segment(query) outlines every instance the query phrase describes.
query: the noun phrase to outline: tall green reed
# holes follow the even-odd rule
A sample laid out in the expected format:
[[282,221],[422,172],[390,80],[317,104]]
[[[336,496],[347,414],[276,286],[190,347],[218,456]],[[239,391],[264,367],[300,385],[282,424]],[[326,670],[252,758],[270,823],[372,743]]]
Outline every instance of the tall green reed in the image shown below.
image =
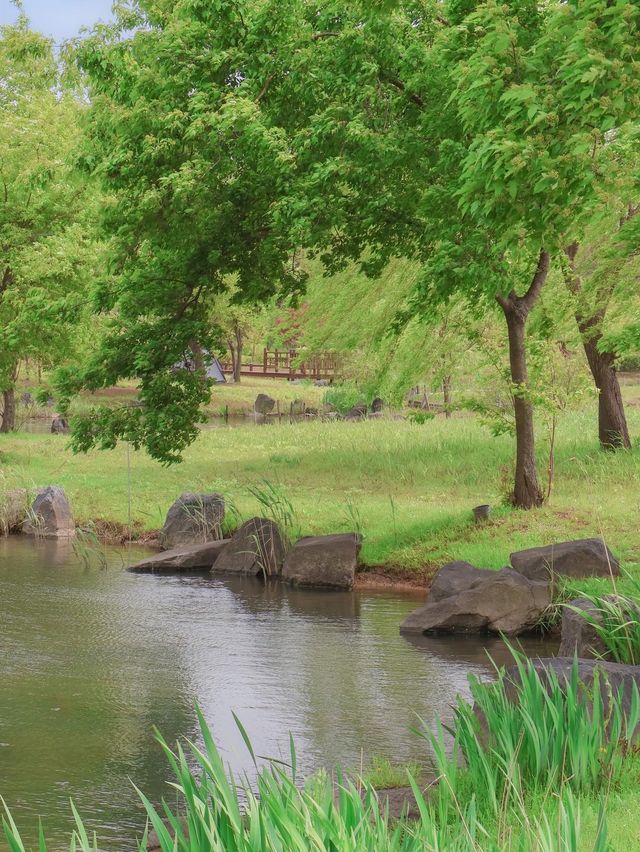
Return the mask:
[[633,665],[640,665],[640,582],[625,571],[625,578],[628,585],[632,590],[633,595],[621,595],[616,592],[611,595],[599,595],[582,592],[581,597],[587,600],[591,606],[588,610],[570,603],[564,605],[586,621],[592,628],[606,649],[606,656],[618,663]]

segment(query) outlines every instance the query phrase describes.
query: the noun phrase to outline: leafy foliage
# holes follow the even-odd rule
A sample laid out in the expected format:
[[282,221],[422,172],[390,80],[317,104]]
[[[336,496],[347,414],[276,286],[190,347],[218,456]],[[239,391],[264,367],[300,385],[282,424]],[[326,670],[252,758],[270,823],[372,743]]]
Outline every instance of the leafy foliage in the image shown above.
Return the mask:
[[86,319],[86,294],[93,265],[100,261],[100,250],[93,239],[91,224],[97,198],[93,187],[77,175],[74,162],[79,143],[82,107],[72,91],[68,91],[60,76],[50,41],[30,30],[23,15],[15,26],[0,27],[0,202],[0,390],[13,389],[20,360],[26,357],[49,367],[74,354],[74,342]]

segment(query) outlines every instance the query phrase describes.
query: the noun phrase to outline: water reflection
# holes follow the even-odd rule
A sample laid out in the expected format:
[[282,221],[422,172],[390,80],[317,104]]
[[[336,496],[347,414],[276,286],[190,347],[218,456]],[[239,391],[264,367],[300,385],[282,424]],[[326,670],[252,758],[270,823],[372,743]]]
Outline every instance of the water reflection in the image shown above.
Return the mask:
[[202,708],[225,757],[235,771],[251,771],[251,762],[231,714],[235,711],[248,729],[258,755],[288,758],[290,731],[295,738],[301,773],[338,765],[355,767],[375,753],[399,761],[425,757],[424,746],[410,730],[420,717],[430,724],[436,716],[449,719],[457,692],[467,693],[467,673],[489,671],[483,643],[470,639],[403,639],[398,632],[399,623],[419,601],[382,594],[311,592],[244,578],[217,578],[128,574],[122,570],[121,554],[110,552],[110,569],[86,568],[56,542],[29,543],[19,539],[0,539],[0,744],[0,791],[35,839],[36,814],[42,814],[55,849],[69,828],[68,799],[72,798],[102,839],[102,849],[133,850],[133,838],[145,822],[129,778],[157,801],[166,792],[164,759],[153,740],[152,727],[156,723],[170,741],[182,736],[196,737],[194,701]]

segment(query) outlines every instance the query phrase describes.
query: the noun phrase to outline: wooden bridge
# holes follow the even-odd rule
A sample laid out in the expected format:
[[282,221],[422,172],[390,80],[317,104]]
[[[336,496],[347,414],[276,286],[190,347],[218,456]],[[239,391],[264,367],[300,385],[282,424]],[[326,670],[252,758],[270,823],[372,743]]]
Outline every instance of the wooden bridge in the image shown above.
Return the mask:
[[[338,376],[336,355],[326,353],[311,357],[307,360],[303,360],[303,354],[295,350],[269,350],[265,348],[263,352],[263,357],[261,361],[243,362],[241,368],[241,376],[253,376],[271,378],[280,378],[290,380],[301,379],[323,380],[332,381]],[[231,361],[223,361],[222,366],[224,373],[233,374]]]

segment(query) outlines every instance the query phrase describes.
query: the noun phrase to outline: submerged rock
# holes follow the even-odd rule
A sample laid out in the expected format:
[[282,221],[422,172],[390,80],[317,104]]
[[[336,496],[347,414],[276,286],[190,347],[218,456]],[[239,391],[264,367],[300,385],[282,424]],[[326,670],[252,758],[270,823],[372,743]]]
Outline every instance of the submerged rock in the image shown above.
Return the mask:
[[132,566],[127,570],[137,573],[151,573],[193,571],[210,571],[219,556],[230,541],[226,539],[207,542],[201,544],[178,547],[149,557]]
[[532,582],[510,568],[496,571],[478,568],[465,562],[458,561],[447,564],[436,575],[427,604],[407,616],[400,628],[402,633],[424,634],[434,632],[477,633],[502,633],[513,636],[531,631],[537,627],[545,610],[551,602],[551,589],[549,583]]
[[236,574],[277,576],[281,572],[286,549],[284,540],[278,525],[270,519],[255,517],[243,523],[233,536],[212,567],[215,573],[232,573]]
[[287,555],[285,560],[282,574],[283,580],[297,586],[306,587],[349,589],[353,587],[361,543],[361,535],[353,533],[313,537],[305,537],[296,542]]
[[181,495],[172,505],[168,511],[164,525],[160,533],[159,541],[162,548],[168,550],[184,545],[199,544],[220,539],[222,535],[222,527],[225,511],[225,503],[223,495],[218,493],[192,493],[188,492]]
[[600,576],[607,577],[620,575],[620,565],[617,559],[601,539],[592,538],[554,544],[543,547],[536,547],[512,553],[510,558],[511,564],[517,572],[534,581],[547,581],[555,574],[578,578],[592,576]]
[[67,538],[75,535],[75,526],[69,502],[64,491],[61,487],[53,485],[40,490],[35,499],[22,526],[22,530],[24,534],[49,538]]

